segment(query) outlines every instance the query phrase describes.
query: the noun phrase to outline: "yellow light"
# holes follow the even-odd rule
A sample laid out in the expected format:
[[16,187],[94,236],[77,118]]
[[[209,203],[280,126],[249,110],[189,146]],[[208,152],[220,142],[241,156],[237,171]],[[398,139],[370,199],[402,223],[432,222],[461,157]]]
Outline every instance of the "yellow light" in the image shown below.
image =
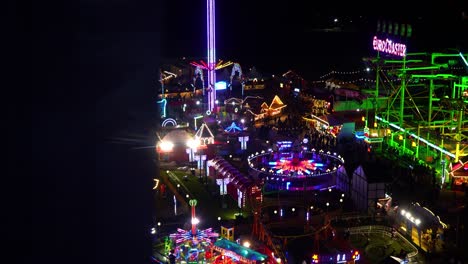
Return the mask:
[[155,186],[152,188],[155,189],[158,187],[159,183],[159,179],[153,179],[155,182]]
[[364,121],[365,121],[365,117],[363,115],[361,120]]
[[403,136],[401,135],[400,134],[398,138],[400,139],[398,140],[403,140]]
[[375,121],[374,123],[374,127],[377,127],[377,123]]
[[192,218],[191,220],[191,224],[193,225],[196,225],[200,223],[199,219],[195,217],[196,218]]
[[160,149],[165,152],[172,151],[172,150],[174,146],[174,144],[172,142],[164,141],[160,143]]
[[391,130],[389,129],[385,130],[387,131],[387,134],[391,134]]
[[199,141],[194,139],[191,139],[187,141],[187,146],[192,149],[196,149],[200,144],[200,142]]
[[412,147],[416,147],[416,142],[414,140],[412,143]]

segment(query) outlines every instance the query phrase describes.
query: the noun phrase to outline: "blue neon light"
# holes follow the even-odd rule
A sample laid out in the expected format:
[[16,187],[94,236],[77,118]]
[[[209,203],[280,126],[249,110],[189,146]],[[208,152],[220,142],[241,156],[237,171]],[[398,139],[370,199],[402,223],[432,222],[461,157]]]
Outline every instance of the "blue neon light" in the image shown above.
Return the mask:
[[468,66],[468,62],[467,61],[463,55],[462,52],[459,52],[460,57],[461,57],[464,62],[466,66]]
[[274,165],[278,164],[276,162],[272,161],[270,161],[269,164],[270,165],[274,166]]
[[230,126],[225,129],[226,132],[233,132],[234,129],[234,133],[236,131],[242,131],[242,129],[238,126],[234,123],[236,122],[232,122]]
[[286,188],[288,191],[291,183],[292,182],[287,182],[286,184]]
[[160,116],[165,117],[166,117],[166,109],[167,101],[166,99],[162,99],[162,100],[156,102],[156,103],[161,104],[163,105],[161,107],[162,111],[162,115]]
[[227,83],[223,81],[219,82],[216,82],[215,85],[215,90],[225,90],[227,87]]

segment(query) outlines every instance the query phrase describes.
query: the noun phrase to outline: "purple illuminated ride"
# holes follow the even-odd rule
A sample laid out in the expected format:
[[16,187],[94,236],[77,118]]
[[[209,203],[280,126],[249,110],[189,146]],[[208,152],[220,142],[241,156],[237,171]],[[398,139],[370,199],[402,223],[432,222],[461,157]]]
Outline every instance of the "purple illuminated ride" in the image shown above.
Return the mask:
[[278,150],[271,150],[258,152],[249,156],[248,159],[250,174],[264,182],[266,189],[270,191],[279,190],[295,191],[314,190],[319,190],[332,187],[336,185],[336,174],[338,170],[344,163],[344,159],[336,153],[332,153],[328,151],[312,149],[308,150],[300,146],[293,146],[292,141],[282,141],[277,142]]

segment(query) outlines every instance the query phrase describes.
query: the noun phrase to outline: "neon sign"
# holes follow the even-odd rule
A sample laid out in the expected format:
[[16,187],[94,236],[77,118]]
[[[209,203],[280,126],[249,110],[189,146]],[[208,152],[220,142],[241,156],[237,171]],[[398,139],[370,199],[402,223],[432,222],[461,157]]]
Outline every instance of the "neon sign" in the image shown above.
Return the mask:
[[373,41],[373,49],[379,51],[399,56],[405,56],[406,54],[406,44],[396,43],[391,40],[387,38],[384,40],[378,39],[377,36],[374,36]]
[[222,81],[220,82],[216,82],[215,85],[215,90],[226,90],[227,86],[227,83]]
[[159,104],[161,104],[161,110],[162,112],[161,117],[164,117],[162,118],[166,117],[166,109],[167,101],[166,99],[162,99],[162,100],[156,102]]
[[172,118],[168,118],[164,120],[162,124],[163,127],[165,127],[169,124],[171,124],[173,126],[177,126],[177,122]]
[[231,132],[242,131],[242,128],[241,128],[234,123],[236,122],[232,122],[232,124],[223,131],[225,131],[231,133]]

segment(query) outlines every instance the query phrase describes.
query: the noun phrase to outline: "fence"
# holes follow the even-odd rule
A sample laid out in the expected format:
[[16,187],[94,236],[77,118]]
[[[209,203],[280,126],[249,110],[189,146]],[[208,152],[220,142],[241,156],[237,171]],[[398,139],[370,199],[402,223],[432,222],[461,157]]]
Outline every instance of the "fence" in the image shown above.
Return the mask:
[[[351,227],[348,229],[350,233],[351,234],[364,234],[375,233],[391,237],[392,235],[392,228],[385,226],[373,225],[370,225],[366,226]],[[413,250],[413,251],[407,254],[408,259],[410,259],[414,257],[419,253],[417,248],[409,241],[402,235],[399,232],[395,231],[395,233],[399,238],[405,242],[410,245]]]

